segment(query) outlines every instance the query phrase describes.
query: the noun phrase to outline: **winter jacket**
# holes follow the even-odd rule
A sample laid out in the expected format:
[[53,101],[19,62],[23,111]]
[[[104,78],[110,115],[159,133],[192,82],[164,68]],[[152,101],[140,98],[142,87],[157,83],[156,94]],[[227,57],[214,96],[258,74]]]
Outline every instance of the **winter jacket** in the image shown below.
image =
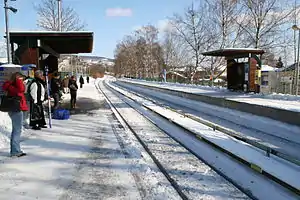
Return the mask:
[[84,80],[82,76],[81,75],[79,82],[81,83],[79,84],[84,84]]
[[68,78],[64,78],[63,81],[63,87],[66,88],[67,88],[69,84],[69,80],[71,79]]
[[31,83],[34,79],[32,78],[28,78],[23,82],[25,86],[25,93],[24,91],[27,102],[28,101],[30,101],[30,95],[28,91],[29,91],[29,87]]
[[30,88],[30,94],[32,99],[35,104],[39,102],[43,102],[45,99],[45,90],[44,85],[41,80],[34,79],[31,84],[29,90]]
[[9,96],[17,96],[21,97],[20,106],[20,110],[23,111],[28,111],[28,107],[26,101],[25,94],[24,96],[25,88],[23,81],[20,79],[16,79],[16,81],[14,83],[10,81],[6,81],[3,85],[3,90],[7,92]]
[[52,94],[59,93],[61,89],[61,85],[60,80],[56,78],[52,78],[51,83],[51,92]]
[[70,90],[70,92],[76,92],[78,90],[78,86],[76,81],[74,80],[70,80],[69,82],[69,86],[68,87]]

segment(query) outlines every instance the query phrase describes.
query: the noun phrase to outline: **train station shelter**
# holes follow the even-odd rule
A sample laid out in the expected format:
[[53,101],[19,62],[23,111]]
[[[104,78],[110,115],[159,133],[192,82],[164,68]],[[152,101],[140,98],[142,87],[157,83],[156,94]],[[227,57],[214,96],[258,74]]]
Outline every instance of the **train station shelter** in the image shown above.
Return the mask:
[[229,48],[227,49],[221,49],[202,53],[202,55],[206,56],[225,57],[227,64],[226,68],[227,70],[227,88],[231,90],[236,91],[253,92],[258,93],[260,92],[261,78],[261,57],[265,50],[250,48]]
[[46,31],[28,31],[24,32],[10,32],[10,39],[12,56],[12,60],[14,64],[18,64],[22,65],[27,64],[35,64],[37,67],[37,69],[44,69],[45,65],[49,67],[49,73],[53,72],[58,71],[58,59],[61,54],[70,54],[87,53],[91,53],[93,48],[93,32],[78,31],[70,32]]

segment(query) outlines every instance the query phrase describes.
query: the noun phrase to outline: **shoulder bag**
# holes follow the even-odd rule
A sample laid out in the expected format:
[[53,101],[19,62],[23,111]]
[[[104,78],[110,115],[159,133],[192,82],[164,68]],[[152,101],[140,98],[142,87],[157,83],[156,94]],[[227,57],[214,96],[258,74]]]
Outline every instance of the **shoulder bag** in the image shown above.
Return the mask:
[[6,93],[6,94],[2,96],[0,96],[0,111],[3,112],[20,112],[20,107],[21,97],[17,96],[9,96],[7,92]]

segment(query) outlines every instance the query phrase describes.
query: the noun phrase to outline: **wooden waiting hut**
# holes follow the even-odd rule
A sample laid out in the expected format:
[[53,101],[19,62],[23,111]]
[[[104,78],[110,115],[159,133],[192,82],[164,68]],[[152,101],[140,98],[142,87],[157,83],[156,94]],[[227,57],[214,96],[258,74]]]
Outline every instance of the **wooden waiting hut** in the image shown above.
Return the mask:
[[[11,57],[14,64],[18,64],[22,65],[27,64],[35,64],[37,67],[37,69],[44,69],[45,65],[49,67],[49,71],[50,73],[58,71],[58,59],[60,56],[60,54],[70,54],[87,53],[91,53],[93,48],[93,32],[69,32],[47,31],[42,32],[32,31],[25,32],[10,32],[10,38],[12,53]],[[15,45],[17,47],[15,50]]]
[[261,66],[261,57],[264,51],[260,49],[244,48],[233,48],[231,49],[221,49],[213,51],[202,53],[202,55],[206,56],[210,56],[225,57],[227,64],[227,88],[234,91],[238,91],[253,92],[258,93],[260,92],[261,78],[261,72],[260,74]]

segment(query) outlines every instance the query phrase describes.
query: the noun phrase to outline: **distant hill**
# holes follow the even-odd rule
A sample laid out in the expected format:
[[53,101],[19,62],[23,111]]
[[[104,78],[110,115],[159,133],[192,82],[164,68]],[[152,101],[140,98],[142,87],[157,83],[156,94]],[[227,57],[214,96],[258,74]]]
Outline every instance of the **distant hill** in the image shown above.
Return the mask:
[[95,56],[78,56],[83,59],[86,59],[97,60],[95,59],[99,60],[97,59],[102,60],[106,60],[112,62],[114,62],[114,59],[109,58],[105,57]]
[[[114,59],[109,58],[105,57],[97,56],[92,56],[82,55],[78,55],[79,58],[84,60],[87,61],[85,60],[100,61],[105,60],[109,62],[114,62]],[[65,58],[71,56],[69,55],[62,55],[61,58]]]

